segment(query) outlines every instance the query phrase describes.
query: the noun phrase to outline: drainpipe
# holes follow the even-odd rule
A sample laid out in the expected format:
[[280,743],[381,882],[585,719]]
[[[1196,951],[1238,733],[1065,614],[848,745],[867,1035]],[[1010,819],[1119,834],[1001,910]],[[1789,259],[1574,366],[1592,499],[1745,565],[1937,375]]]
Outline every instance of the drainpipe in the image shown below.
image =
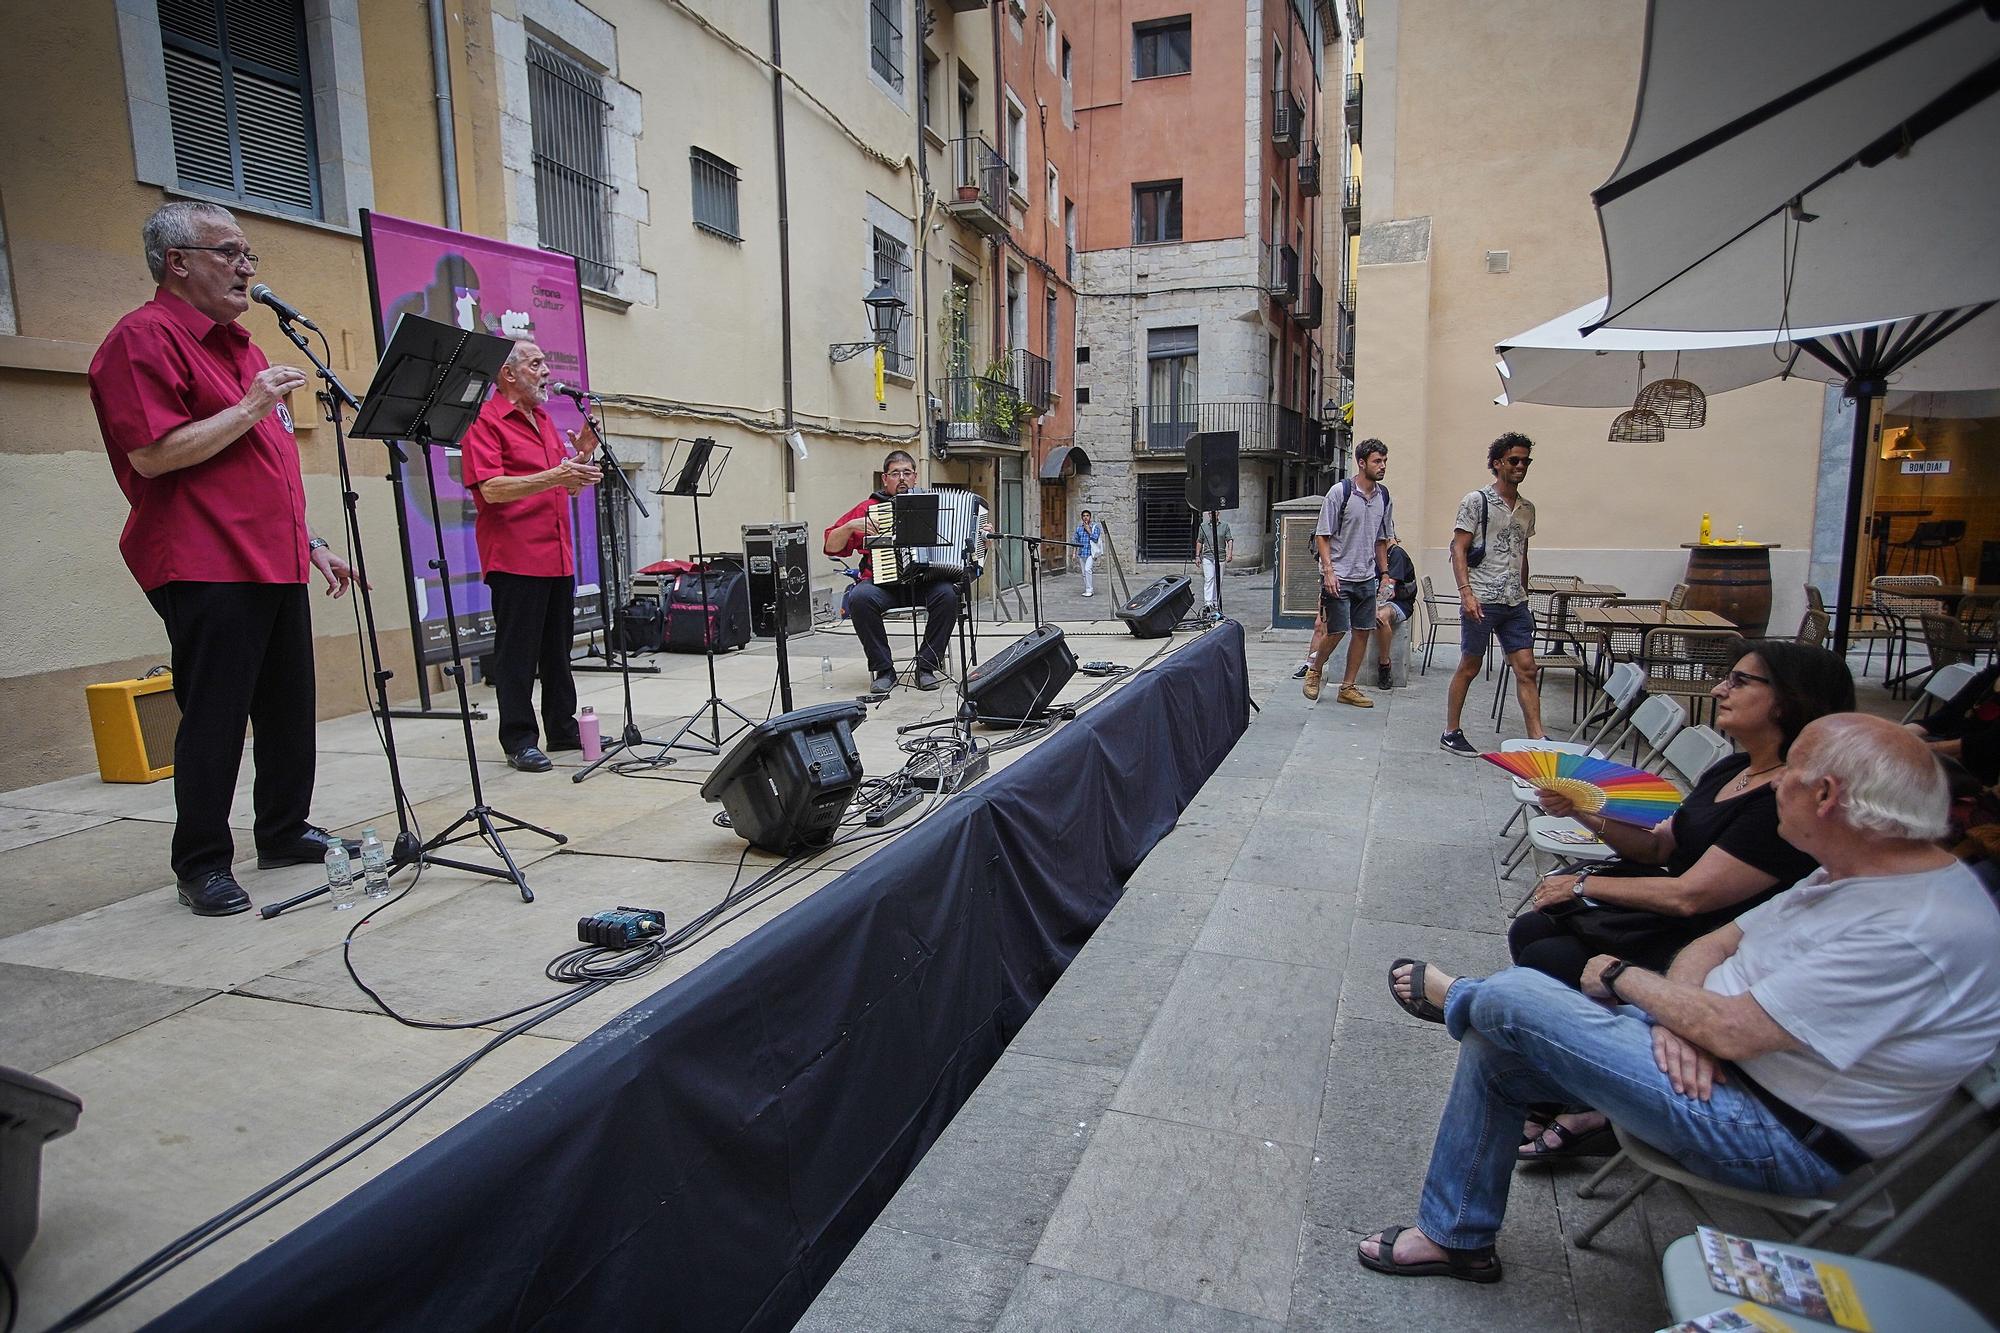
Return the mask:
[[[788,435],[795,429],[791,272],[789,246],[789,216],[784,104],[784,76],[781,47],[780,0],[768,0],[771,41],[772,86],[780,291],[781,366],[783,426]],[[787,440],[783,454],[787,520],[797,519],[797,457]]]
[[461,214],[454,118],[449,61],[447,23],[443,0],[428,0],[429,27],[435,94],[443,201],[444,226],[452,230],[461,230]]

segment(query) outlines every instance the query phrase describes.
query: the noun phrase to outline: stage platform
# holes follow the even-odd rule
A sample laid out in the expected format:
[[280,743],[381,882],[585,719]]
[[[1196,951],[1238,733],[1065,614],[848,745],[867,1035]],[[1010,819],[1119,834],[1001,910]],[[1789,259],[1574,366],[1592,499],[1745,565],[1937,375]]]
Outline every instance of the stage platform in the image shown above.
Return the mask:
[[[349,1194],[403,1163],[379,1189],[461,1199],[466,1181],[437,1186],[418,1150],[477,1113],[509,1123],[481,1152],[509,1140],[527,1102],[539,1112],[571,1104],[575,1066],[637,1068],[621,1040],[677,1052],[739,1052],[717,1032],[673,1049],[705,983],[689,975],[709,962],[755,994],[770,957],[871,936],[863,900],[909,896],[901,911],[941,910],[955,885],[991,895],[990,866],[1006,864],[1018,910],[975,905],[1008,925],[998,956],[964,955],[998,978],[992,1017],[941,1055],[930,1080],[875,1147],[878,1158],[820,1161],[809,1174],[816,1190],[850,1189],[809,1223],[789,1200],[787,1256],[747,1321],[780,1326],[798,1313],[886,1198],[1115,899],[1116,883],[1161,835],[1241,730],[1245,695],[1240,628],[1140,642],[1115,621],[1064,623],[1078,657],[1153,668],[1123,677],[1053,734],[994,755],[994,774],[937,810],[910,838],[838,849],[650,974],[576,1005],[496,1050],[382,1146],[183,1265],[92,1327],[133,1328],[254,1256],[264,1256],[167,1321],[185,1328],[315,1326],[288,1288],[302,1256],[385,1294],[418,1270],[435,1289],[451,1271],[476,1291],[506,1289],[490,1248],[451,1255],[439,1245],[469,1243],[463,1218],[443,1237],[395,1233],[415,1210],[353,1230]],[[82,1124],[46,1155],[41,1233],[22,1270],[24,1329],[40,1328],[180,1232],[255,1189],[487,1041],[502,1024],[456,1031],[404,1028],[380,1013],[347,975],[339,945],[354,916],[316,903],[277,918],[197,919],[175,904],[165,864],[172,817],[171,783],[119,788],[82,777],[0,795],[0,1062],[34,1071],[84,1098]],[[483,784],[495,808],[568,835],[561,849],[523,831],[506,838],[539,900],[523,905],[507,883],[436,867],[357,935],[352,965],[402,1013],[445,1024],[495,1015],[556,991],[542,966],[574,944],[577,917],[620,904],[660,908],[674,924],[712,907],[741,867],[746,880],[775,862],[714,823],[696,789],[717,758],[685,752],[647,776],[598,775],[576,785],[574,754],[547,775],[516,774],[499,757],[491,719],[475,724]],[[386,770],[369,716],[363,713],[322,724],[315,819],[352,836],[367,824],[393,832]],[[427,833],[454,820],[470,800],[462,737],[455,722],[396,720],[404,781]],[[851,634],[821,631],[791,644],[796,707],[853,697],[867,677]],[[662,654],[632,685],[641,728],[659,737],[708,694],[702,658]],[[855,734],[871,776],[899,767],[896,726],[946,716],[957,694],[897,689]],[[773,646],[763,641],[717,660],[719,695],[754,719],[776,709]],[[237,873],[259,905],[295,894],[321,878],[315,866],[260,872],[245,854]],[[688,1168],[641,1119],[596,1147],[592,1161],[627,1153]],[[621,719],[617,675],[579,674],[579,691],[615,736]],[[822,1018],[809,968],[780,988],[804,1030]],[[531,1284],[510,1291],[516,1313],[575,1299]],[[358,1319],[353,1293],[318,1271],[309,1287]],[[980,656],[990,656],[1029,627],[980,625]],[[490,1201],[486,1219],[507,1236],[527,1234],[503,1202]],[[708,1218],[705,1194],[676,1250],[698,1246]],[[233,819],[249,852],[248,762]],[[1105,682],[1079,675],[1057,701],[1076,700]],[[314,1240],[276,1243],[324,1210]],[[928,999],[952,977],[942,961],[930,966]],[[1132,798],[1117,819],[1101,810],[1112,790]],[[848,1144],[863,1153],[873,1128],[858,1123]],[[745,1155],[746,1170],[800,1170]],[[755,1277],[719,1270],[740,1291]],[[989,859],[954,866],[975,845]],[[573,1218],[556,1249],[578,1242]],[[1080,804],[1070,780],[1097,792]]]

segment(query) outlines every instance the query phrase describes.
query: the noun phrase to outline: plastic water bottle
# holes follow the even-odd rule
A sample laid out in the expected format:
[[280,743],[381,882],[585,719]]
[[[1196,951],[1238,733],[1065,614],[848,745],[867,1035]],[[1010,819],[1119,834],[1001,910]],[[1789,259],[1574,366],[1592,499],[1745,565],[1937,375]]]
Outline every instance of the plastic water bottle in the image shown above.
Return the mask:
[[602,741],[600,720],[595,713],[593,706],[585,705],[581,710],[578,721],[582,757],[587,762],[594,762],[602,757]]
[[373,827],[364,829],[361,854],[365,895],[372,899],[382,899],[388,897],[392,890],[389,874],[389,858],[387,850],[378,837]]
[[329,847],[324,859],[327,874],[328,898],[335,912],[353,909],[359,896],[353,876],[353,868],[343,843],[336,841]]
[[823,656],[820,665],[820,677],[823,691],[833,691],[832,674],[833,670],[830,656]]

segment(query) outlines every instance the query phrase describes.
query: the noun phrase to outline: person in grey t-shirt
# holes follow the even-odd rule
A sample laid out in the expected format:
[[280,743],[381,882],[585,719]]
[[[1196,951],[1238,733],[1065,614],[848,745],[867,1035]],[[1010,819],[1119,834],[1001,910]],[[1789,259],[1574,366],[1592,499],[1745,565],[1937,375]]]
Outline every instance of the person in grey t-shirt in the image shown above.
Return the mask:
[[[1462,708],[1470,685],[1480,671],[1491,637],[1497,635],[1515,679],[1527,737],[1543,738],[1536,664],[1533,653],[1535,625],[1526,590],[1529,577],[1528,545],[1537,524],[1535,506],[1518,492],[1531,463],[1532,439],[1510,431],[1489,445],[1487,462],[1495,482],[1463,497],[1455,521],[1450,557],[1461,599],[1461,660],[1448,688],[1447,726],[1440,740],[1441,749],[1472,758],[1481,752],[1465,738],[1461,729]],[[1474,548],[1484,551],[1475,562]]]
[[1386,567],[1389,542],[1395,537],[1392,502],[1386,485],[1387,447],[1378,439],[1367,439],[1357,445],[1354,475],[1331,486],[1323,502],[1313,538],[1322,578],[1320,630],[1314,634],[1302,691],[1308,700],[1317,700],[1321,692],[1322,670],[1344,633],[1353,634],[1338,695],[1339,702],[1358,707],[1373,707],[1373,702],[1358,686],[1358,673],[1366,657],[1369,638],[1374,629],[1379,581]]

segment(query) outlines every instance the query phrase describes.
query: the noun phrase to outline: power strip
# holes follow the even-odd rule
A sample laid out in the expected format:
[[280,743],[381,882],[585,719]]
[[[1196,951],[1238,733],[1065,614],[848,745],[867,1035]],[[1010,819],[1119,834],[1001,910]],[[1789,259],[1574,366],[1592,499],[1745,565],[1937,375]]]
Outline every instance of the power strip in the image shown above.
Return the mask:
[[957,791],[986,775],[990,766],[987,752],[982,749],[941,768],[919,768],[912,772],[909,779],[913,786],[922,790],[947,794]]

